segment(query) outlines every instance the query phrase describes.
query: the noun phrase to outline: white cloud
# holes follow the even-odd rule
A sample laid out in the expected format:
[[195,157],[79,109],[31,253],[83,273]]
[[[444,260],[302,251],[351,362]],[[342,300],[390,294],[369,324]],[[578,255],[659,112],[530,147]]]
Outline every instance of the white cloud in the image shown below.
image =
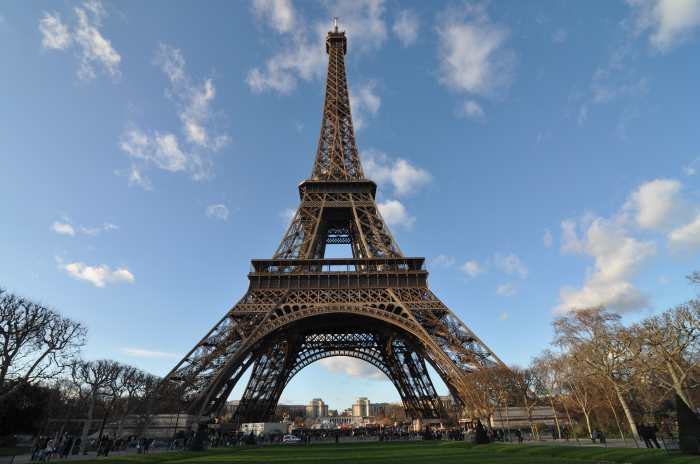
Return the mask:
[[145,190],[152,190],[152,184],[150,180],[142,171],[138,166],[132,165],[129,171],[128,177],[129,185],[135,185],[139,186]]
[[577,123],[579,126],[583,126],[587,120],[588,118],[588,106],[584,103],[579,109],[578,115],[577,118]]
[[381,99],[376,92],[376,81],[370,80],[350,90],[350,102],[354,123],[354,129],[359,130],[366,126],[366,120],[368,116],[375,116],[379,111],[381,104]]
[[622,62],[616,64],[611,62],[607,67],[601,67],[596,70],[593,75],[590,88],[593,102],[598,104],[607,103],[621,97],[631,97],[648,92],[648,79],[645,77],[632,77],[621,72],[623,67]]
[[390,199],[377,204],[380,213],[388,225],[402,226],[409,229],[415,222],[415,217],[409,215],[405,207],[400,201]]
[[170,82],[169,94],[175,101],[178,111],[178,115],[182,123],[184,132],[188,141],[196,146],[213,151],[219,150],[229,142],[230,138],[226,135],[210,136],[208,126],[212,121],[212,112],[210,107],[216,94],[216,90],[211,78],[206,79],[200,84],[193,83],[185,70],[185,61],[180,50],[165,44],[159,44],[158,50],[156,54],[155,62],[161,69]]
[[553,236],[550,230],[548,228],[544,230],[543,241],[543,245],[547,248],[551,248],[553,244]]
[[647,299],[629,280],[636,275],[646,260],[657,251],[653,242],[643,242],[629,236],[618,218],[608,219],[597,217],[592,220],[582,239],[577,237],[575,220],[562,221],[562,227],[566,227],[570,234],[570,245],[561,247],[563,251],[568,250],[587,254],[595,259],[595,269],[589,274],[583,287],[579,289],[567,287],[560,289],[560,305],[555,309],[557,313],[602,306],[614,311],[624,312],[643,308],[648,304]]
[[469,260],[464,263],[460,268],[461,271],[471,278],[473,278],[484,272],[483,268],[478,261],[474,260]]
[[121,61],[121,55],[112,47],[111,42],[103,37],[99,29],[102,18],[107,14],[99,1],[93,0],[84,4],[85,9],[77,7],[74,10],[78,20],[78,24],[74,32],[74,39],[81,48],[81,61],[77,76],[83,79],[91,79],[96,76],[95,65],[101,66],[107,73],[114,77],[119,74],[119,65]]
[[356,358],[341,356],[333,356],[335,357],[324,358],[318,361],[321,366],[333,373],[341,373],[349,376],[374,380],[387,380],[386,376],[374,366],[365,361]]
[[415,193],[423,186],[427,184],[432,180],[432,176],[426,170],[416,167],[408,161],[400,158],[394,159],[390,158],[386,154],[370,149],[362,153],[363,168],[367,177],[380,184],[391,184],[394,190],[397,195],[403,195]]
[[[340,30],[345,30],[354,49],[363,52],[379,49],[387,38],[387,28],[383,17],[384,11],[384,0],[355,0],[351,2],[340,0],[336,0],[327,3],[328,17],[338,17],[340,21]],[[317,29],[328,31],[328,21],[324,19],[317,25]]]
[[684,213],[685,208],[682,204],[680,193],[682,186],[677,180],[667,179],[657,179],[640,185],[637,190],[633,192],[626,204],[625,208],[633,211],[636,215],[636,222],[642,229],[661,230],[666,230],[679,220]]
[[493,259],[493,264],[495,268],[509,275],[516,275],[523,279],[528,276],[528,270],[527,268],[518,256],[512,253],[507,255],[503,255],[496,253]]
[[620,210],[609,218],[598,217],[588,213],[578,220],[569,219],[562,221],[562,253],[572,253],[594,257],[595,267],[587,271],[585,282],[580,289],[565,287],[560,290],[560,304],[555,310],[559,312],[601,306],[620,312],[636,310],[648,306],[647,297],[631,282],[658,249],[654,241],[635,238],[631,232],[652,231],[664,233],[671,251],[680,252],[694,252],[700,248],[700,205],[693,204],[682,195],[683,185],[675,179],[656,179],[639,185],[628,197]]
[[226,221],[229,216],[229,209],[223,204],[211,204],[206,209],[206,216],[210,218],[215,219]]
[[105,231],[117,230],[118,226],[106,222],[102,225],[89,227],[90,226],[81,226],[77,228],[73,226],[67,218],[64,218],[63,221],[56,221],[52,224],[51,229],[58,234],[74,236],[78,233],[85,235],[94,236],[98,235],[102,232]]
[[109,266],[105,265],[90,266],[80,262],[74,262],[62,266],[63,269],[71,276],[77,279],[86,281],[91,283],[97,287],[102,288],[108,284],[124,282],[131,283],[135,281],[134,276],[127,268],[119,268],[112,270]]
[[509,314],[507,312],[503,312],[499,315],[499,319],[502,321],[504,321],[508,319],[509,318]]
[[165,352],[159,351],[149,350],[141,348],[125,347],[120,350],[127,355],[134,357],[143,358],[177,358],[179,354],[175,353]]
[[84,80],[90,80],[96,77],[97,69],[101,69],[112,77],[116,77],[120,74],[119,67],[121,60],[121,56],[114,48],[109,40],[104,37],[101,32],[102,20],[107,16],[106,11],[99,0],[90,0],[85,2],[80,6],[73,9],[78,22],[71,32],[68,26],[63,23],[58,13],[50,14],[45,12],[39,22],[39,29],[42,34],[42,44],[46,49],[61,50],[68,50],[74,43],[78,48],[76,52],[79,60],[78,77]]
[[54,232],[58,234],[63,235],[75,236],[75,230],[71,224],[64,222],[55,221],[51,227]]
[[441,268],[449,268],[453,266],[456,260],[453,256],[443,255],[445,254],[441,254],[429,261],[430,267]]
[[700,157],[697,158],[687,165],[683,167],[683,172],[688,176],[694,176],[696,173],[696,166],[700,161]]
[[246,80],[247,84],[254,93],[259,93],[270,90],[283,94],[289,94],[295,89],[299,78],[308,81],[315,78],[320,79],[323,75],[325,62],[322,50],[323,37],[318,33],[315,40],[307,38],[307,32],[299,31],[292,36],[284,48],[266,61],[264,68],[255,67],[249,71]]
[[296,13],[290,0],[253,0],[253,9],[255,16],[259,19],[266,20],[270,26],[278,32],[282,33],[291,31],[295,25],[296,21]]
[[[336,17],[341,18],[340,29],[347,32],[353,48],[361,52],[378,49],[386,39],[386,26],[383,19],[384,6],[382,0],[364,0],[349,2],[325,2],[326,12],[322,19],[306,23],[303,18],[278,7],[273,16],[266,12],[264,17],[269,19],[271,27],[282,35],[280,49],[269,58],[262,67],[255,67],[248,72],[246,81],[250,89],[256,93],[272,91],[282,94],[290,94],[296,87],[299,79],[305,80],[320,79],[324,76],[326,61],[323,51],[325,36],[331,26],[327,18]],[[288,20],[282,18],[289,18],[296,27],[287,27]],[[265,12],[272,11],[266,7]]]
[[[176,135],[171,133],[162,134],[158,132],[147,134],[139,128],[132,128],[125,131],[122,135],[120,142],[121,149],[134,159],[139,159],[145,162],[146,165],[152,164],[161,169],[172,172],[182,171],[188,168],[189,159],[189,155],[183,152],[181,149]],[[141,176],[138,173],[136,177]]]
[[666,52],[683,42],[691,38],[700,22],[700,0],[627,0],[628,4],[634,9],[636,32],[641,33],[649,33],[649,42],[654,49],[661,52]]
[[485,114],[481,106],[476,101],[472,100],[466,100],[463,105],[462,110],[462,115],[470,119],[477,120],[481,120],[484,118]]
[[552,41],[556,44],[562,44],[566,42],[568,35],[567,31],[562,28],[558,28],[555,32],[552,37]]
[[39,29],[42,35],[42,46],[47,49],[64,50],[70,46],[72,39],[67,26],[63,23],[59,14],[57,13],[49,14],[51,13],[44,12],[42,17],[39,22]]
[[297,210],[293,208],[287,208],[282,211],[279,214],[285,224],[285,226],[290,224],[294,217],[295,217]]
[[566,219],[561,222],[562,239],[561,240],[561,253],[582,253],[584,249],[584,245],[578,235],[576,221],[571,219]]
[[668,238],[671,248],[675,250],[689,250],[691,251],[700,249],[700,212],[693,221],[670,232]]
[[492,96],[495,91],[508,85],[511,78],[513,61],[512,54],[501,47],[509,35],[506,28],[491,22],[483,5],[468,5],[460,10],[450,8],[442,14],[437,29],[439,40],[440,67],[439,71],[441,83],[453,90],[481,96]]
[[496,292],[498,295],[507,297],[515,295],[517,292],[517,288],[515,284],[513,283],[505,283],[497,286]]
[[90,227],[85,226],[81,226],[79,229],[82,234],[92,236],[96,236],[103,232],[119,229],[117,228],[119,227],[111,223],[104,223],[103,225]]
[[201,180],[210,177],[213,166],[211,155],[230,143],[230,137],[225,134],[215,134],[215,120],[211,106],[217,92],[211,78],[206,79],[199,84],[193,82],[185,70],[185,60],[180,50],[164,44],[159,44],[154,62],[159,66],[169,82],[169,86],[166,93],[173,101],[177,109],[177,115],[181,122],[184,142],[173,132],[164,132],[141,129],[132,124],[123,132],[120,141],[120,148],[133,160],[129,175],[129,184],[140,186],[149,191],[152,184],[144,172],[150,165],[169,172],[188,172],[194,180]]
[[404,47],[410,46],[416,42],[418,36],[419,24],[419,17],[413,10],[402,10],[398,15],[393,25],[392,30]]

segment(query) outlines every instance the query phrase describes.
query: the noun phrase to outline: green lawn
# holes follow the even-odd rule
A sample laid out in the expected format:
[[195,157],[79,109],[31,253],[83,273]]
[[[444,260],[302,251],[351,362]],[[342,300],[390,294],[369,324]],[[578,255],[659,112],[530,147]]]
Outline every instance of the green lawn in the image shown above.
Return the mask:
[[508,445],[498,444],[474,446],[459,442],[396,442],[390,443],[316,444],[311,446],[295,445],[279,445],[259,447],[216,449],[201,453],[191,452],[163,453],[146,456],[136,455],[79,462],[86,463],[172,464],[199,463],[328,463],[336,464],[357,463],[408,463],[433,464],[454,463],[503,464],[507,463],[520,464],[540,463],[544,464],[585,463],[683,464],[699,464],[698,456],[669,455],[664,450],[596,448],[568,446],[529,445]]

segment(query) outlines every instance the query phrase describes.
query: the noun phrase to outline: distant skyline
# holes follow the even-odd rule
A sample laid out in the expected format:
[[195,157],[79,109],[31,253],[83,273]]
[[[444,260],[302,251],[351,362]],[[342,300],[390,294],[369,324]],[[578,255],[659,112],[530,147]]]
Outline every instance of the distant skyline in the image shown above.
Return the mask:
[[[48,304],[89,327],[85,358],[113,358],[163,376],[244,295],[251,258],[271,258],[298,203],[297,185],[310,174],[319,133],[327,57],[322,43],[335,15],[348,35],[347,66],[356,136],[366,174],[379,184],[378,203],[405,255],[426,257],[431,289],[508,364],[525,365],[551,343],[553,318],[574,308],[603,305],[632,321],[682,302],[695,294],[684,277],[700,267],[700,114],[700,0],[490,2],[437,2],[366,0],[353,2],[272,0],[195,2],[77,1],[6,2],[0,6],[0,58],[3,64],[0,119],[0,198],[4,199],[0,231],[0,286]],[[360,396],[376,402],[400,401],[394,387],[374,366],[348,358],[326,358],[302,370],[282,393],[282,403],[303,404],[318,396],[339,411]],[[246,383],[243,379],[230,398],[237,399]],[[448,392],[434,374],[439,395]]]

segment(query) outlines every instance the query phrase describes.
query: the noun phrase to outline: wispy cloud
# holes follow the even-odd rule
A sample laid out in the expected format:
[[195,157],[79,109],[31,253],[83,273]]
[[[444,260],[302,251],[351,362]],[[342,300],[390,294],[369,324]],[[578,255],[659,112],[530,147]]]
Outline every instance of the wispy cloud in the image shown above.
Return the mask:
[[75,236],[75,230],[71,224],[64,222],[55,221],[52,225],[51,228],[54,232],[60,235],[64,235]]
[[230,142],[230,136],[217,132],[215,113],[210,108],[217,92],[212,79],[208,78],[199,83],[195,83],[185,70],[185,58],[180,50],[165,44],[159,44],[154,61],[167,78],[169,85],[166,94],[174,103],[181,126],[182,139],[172,131],[144,130],[131,122],[121,136],[119,144],[122,150],[133,161],[128,176],[130,185],[137,185],[147,190],[153,186],[145,171],[151,166],[169,172],[188,172],[194,180],[202,180],[211,176],[213,166],[212,155],[220,150]]
[[460,268],[460,270],[469,277],[473,278],[483,273],[484,269],[482,265],[476,260],[467,260]]
[[543,245],[547,248],[551,248],[553,244],[553,236],[550,230],[551,229],[546,228],[544,232],[543,239]]
[[381,105],[381,98],[376,91],[376,81],[370,80],[350,89],[350,101],[355,129],[359,130],[366,127],[368,119],[375,117],[379,110]]
[[151,350],[140,348],[129,347],[125,347],[120,350],[125,354],[132,357],[143,358],[153,358],[157,359],[172,358],[177,358],[179,355],[175,353]]
[[323,78],[326,60],[321,52],[326,31],[332,26],[327,18],[338,17],[342,19],[341,29],[346,31],[352,38],[352,47],[361,53],[379,49],[387,38],[383,0],[359,0],[351,2],[333,1],[324,3],[326,13],[322,19],[305,19],[295,10],[290,2],[265,0],[253,2],[253,12],[262,23],[280,35],[280,47],[263,65],[252,68],[247,74],[246,81],[251,91],[257,93],[272,91],[281,94],[290,94],[296,87],[300,79],[306,81]]
[[507,297],[515,295],[517,292],[517,286],[511,282],[501,284],[497,286],[496,293],[501,296]]
[[493,264],[495,268],[508,275],[515,275],[523,279],[527,277],[529,272],[527,267],[518,256],[512,253],[505,255],[498,253],[496,253],[493,258]]
[[229,209],[223,204],[212,204],[207,207],[205,212],[207,217],[214,219],[225,221],[229,218]]
[[403,46],[407,47],[414,44],[418,38],[419,24],[419,18],[417,13],[412,10],[403,10],[398,13],[393,25],[392,30]]
[[120,71],[121,55],[115,50],[110,41],[103,36],[101,31],[102,21],[108,16],[100,0],[85,1],[81,6],[76,6],[73,11],[77,20],[71,30],[58,13],[52,13],[44,12],[39,22],[39,30],[42,35],[42,46],[48,50],[66,51],[74,47],[79,61],[77,74],[80,79],[89,80],[96,78],[98,68],[112,77],[119,77]]
[[266,22],[279,33],[286,33],[292,31],[296,23],[296,13],[291,0],[253,0],[252,7],[255,16],[260,20]]
[[62,220],[54,221],[51,226],[51,230],[60,235],[76,236],[78,234],[93,236],[99,235],[100,233],[108,231],[117,230],[119,227],[112,223],[106,222],[98,226],[73,226],[68,218],[63,218]]
[[292,220],[296,214],[297,210],[293,208],[285,208],[284,210],[279,213],[280,218],[284,221],[285,226],[289,225]]
[[442,84],[453,91],[471,96],[467,101],[473,101],[473,104],[466,104],[462,112],[471,117],[483,118],[483,110],[479,104],[474,101],[474,97],[494,97],[508,87],[512,79],[515,60],[512,50],[504,48],[509,32],[507,28],[491,21],[488,15],[484,4],[466,4],[459,7],[449,7],[440,14],[436,28],[439,40],[439,79]]
[[429,261],[429,266],[432,268],[446,268],[444,269],[451,268],[455,264],[456,260],[454,256],[445,255],[441,254],[434,258]]

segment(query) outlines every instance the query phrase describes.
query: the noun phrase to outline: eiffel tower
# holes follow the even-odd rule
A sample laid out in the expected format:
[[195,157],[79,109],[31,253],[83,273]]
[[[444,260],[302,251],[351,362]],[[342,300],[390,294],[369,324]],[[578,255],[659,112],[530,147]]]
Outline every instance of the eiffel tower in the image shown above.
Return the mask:
[[[339,31],[336,23],[334,30],[328,33],[325,45],[329,59],[319,144],[310,178],[298,185],[301,203],[272,259],[253,259],[248,291],[166,376],[165,383],[174,385],[185,402],[188,414],[200,417],[219,413],[243,373],[252,368],[251,375],[235,414],[234,423],[270,421],[285,386],[304,367],[325,357],[342,356],[357,358],[373,365],[386,375],[396,387],[408,415],[414,418],[429,419],[444,417],[445,408],[437,394],[426,367],[428,362],[440,376],[459,406],[467,406],[470,397],[469,375],[475,370],[502,365],[498,357],[432,293],[429,287],[423,258],[404,256],[378,210],[375,198],[377,186],[364,175],[355,141],[344,61],[347,48],[346,32]],[[351,245],[352,259],[325,258],[326,246],[336,244]]]

